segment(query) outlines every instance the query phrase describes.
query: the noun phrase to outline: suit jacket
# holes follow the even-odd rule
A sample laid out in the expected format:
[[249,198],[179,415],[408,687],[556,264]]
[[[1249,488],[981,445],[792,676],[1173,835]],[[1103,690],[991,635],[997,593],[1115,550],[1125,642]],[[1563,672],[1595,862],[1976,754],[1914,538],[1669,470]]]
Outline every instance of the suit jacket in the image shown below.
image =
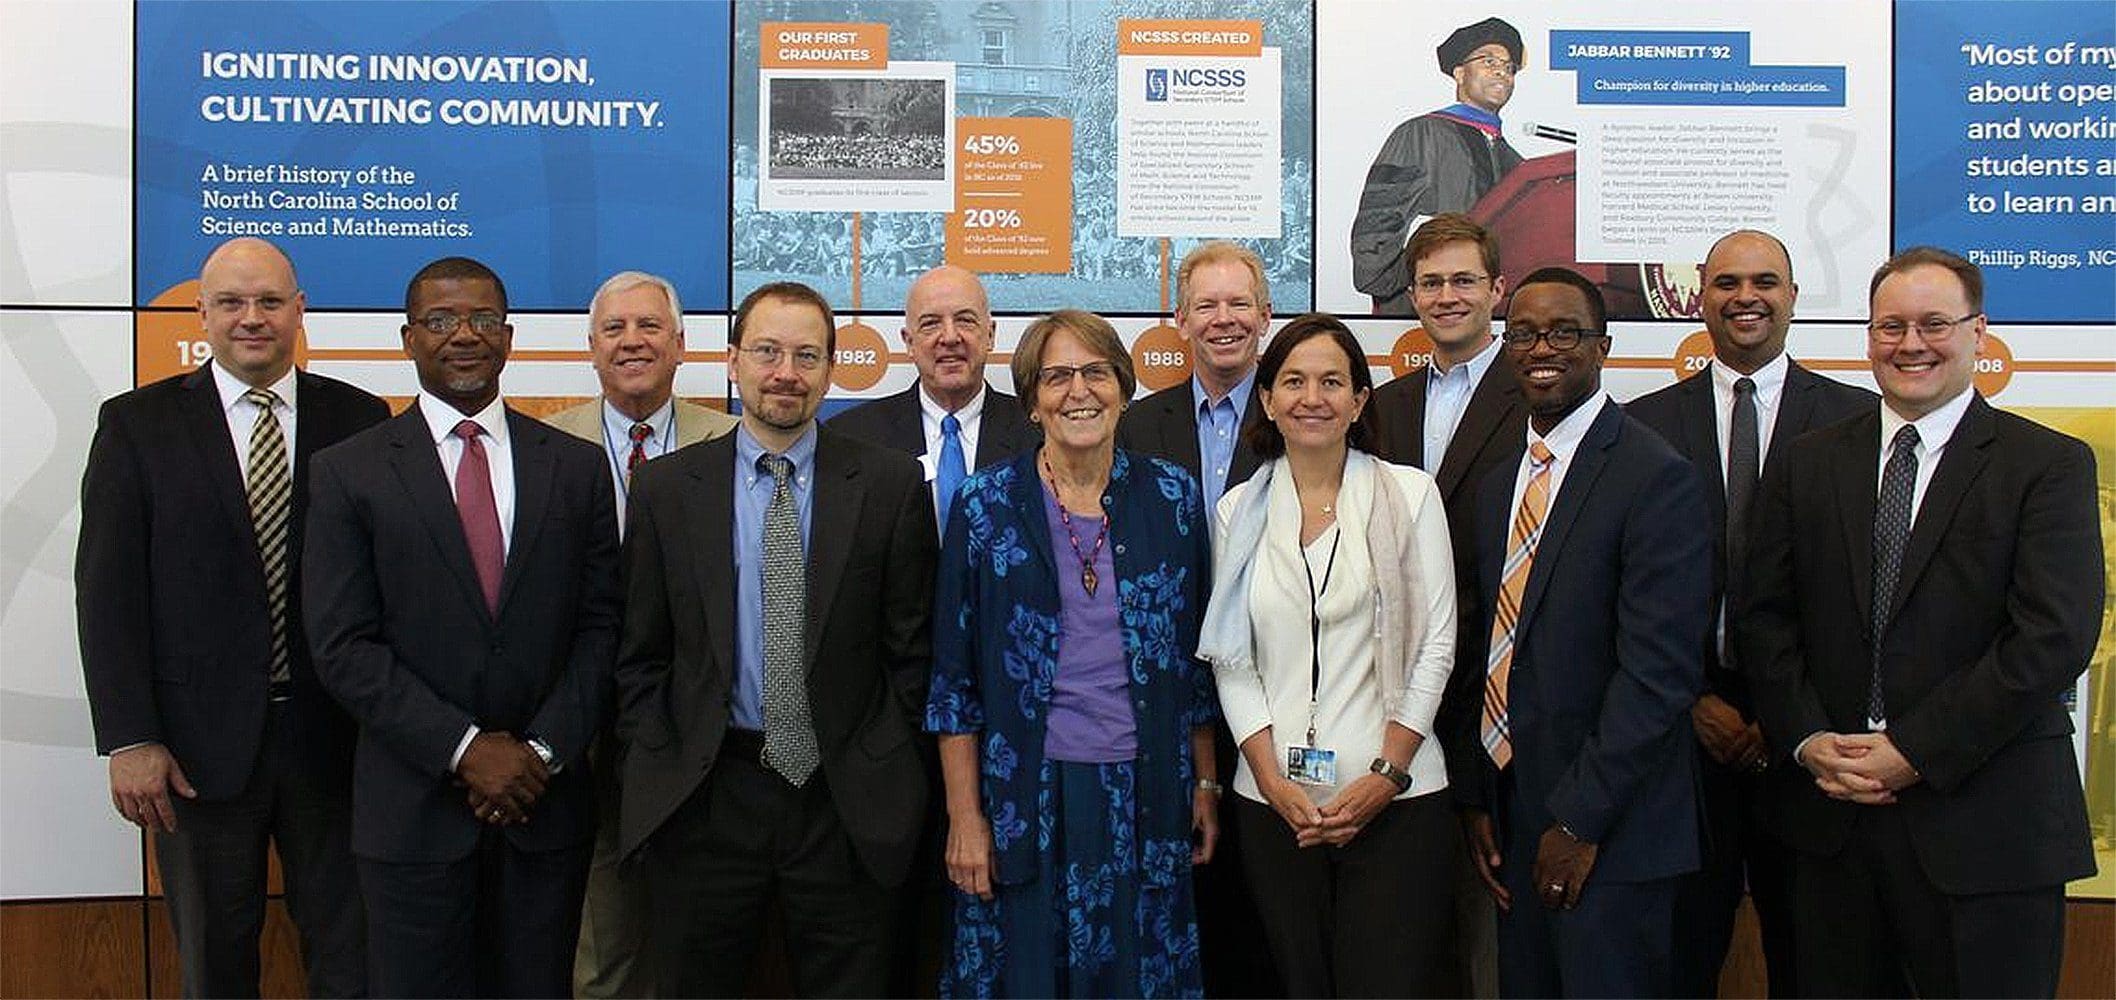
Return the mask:
[[[806,665],[810,706],[829,792],[858,855],[877,880],[893,885],[904,879],[925,813],[927,783],[912,737],[924,705],[930,658],[929,617],[937,551],[934,511],[916,461],[824,428],[818,429],[807,563]],[[616,681],[621,704],[617,734],[625,743],[621,834],[624,854],[633,854],[699,786],[714,765],[729,721],[729,704],[737,666],[734,518],[736,435],[726,435],[641,466],[633,478],[625,549],[626,613]]]
[[506,414],[515,480],[515,513],[496,615],[488,611],[438,452],[417,406],[316,456],[304,587],[318,676],[361,725],[354,788],[353,851],[363,857],[406,864],[460,859],[474,850],[483,827],[452,780],[451,759],[468,727],[540,737],[552,747],[559,767],[526,823],[506,828],[506,837],[523,851],[552,850],[579,845],[594,835],[593,795],[583,757],[604,706],[602,688],[614,657],[618,619],[616,523],[605,455],[598,449],[511,409]]
[[[1509,684],[1515,790],[1511,820],[1517,830],[1537,831],[1560,821],[1600,848],[1592,877],[1622,882],[1667,878],[1696,868],[1700,851],[1695,763],[1688,713],[1702,683],[1696,636],[1708,625],[1709,544],[1694,527],[1704,519],[1704,503],[1691,467],[1656,435],[1610,403],[1594,418],[1551,504],[1520,607]],[[1460,643],[1465,665],[1485,663],[1513,511],[1512,493],[1524,441],[1477,486],[1477,585],[1463,595],[1476,609]],[[1452,786],[1472,804],[1489,811],[1496,802],[1496,772],[1479,740],[1484,669],[1460,669],[1451,678],[1442,721]]]
[[[266,713],[271,636],[263,570],[242,476],[213,374],[204,366],[112,398],[102,406],[84,477],[75,574],[79,639],[98,753],[150,741],[166,745],[204,800],[230,798],[245,788],[256,762]],[[307,772],[339,785],[350,779],[353,739],[352,723],[317,683],[301,628],[299,576],[303,553],[300,525],[309,504],[309,466],[315,452],[389,416],[383,401],[343,382],[298,371],[288,546],[289,651],[292,682],[289,723],[303,734]]]
[[[1708,369],[1625,404],[1626,412],[1658,433],[1696,468],[1708,507],[1712,537],[1712,605],[1718,609],[1726,590],[1727,502],[1713,386],[1713,373]],[[1872,409],[1878,402],[1877,394],[1815,373],[1790,360],[1767,454],[1762,456],[1763,470],[1780,460],[1793,440],[1808,431]],[[1752,711],[1744,677],[1722,663],[1715,629],[1707,629],[1703,651],[1706,687],[1748,715]]]
[[[2047,887],[2094,871],[2068,713],[2058,699],[2085,668],[2099,633],[2105,597],[2094,460],[2084,443],[1993,407],[1975,397],[1939,459],[1907,540],[1888,623],[1878,639],[1889,737],[1923,776],[1888,807],[1860,806],[1826,798],[1799,767],[1773,768],[1777,832],[1799,850],[1826,855],[1840,850],[1861,808],[1899,809],[1921,867],[1944,893],[1967,894]],[[1789,750],[1815,731],[1862,732],[1873,665],[1871,552],[1880,458],[1879,412],[1878,408],[1799,438],[1767,473],[1758,499],[1746,577],[1737,589],[1734,640],[1772,746]]]
[[[673,401],[677,449],[729,433],[738,423],[737,418],[720,411],[678,398]],[[598,397],[544,417],[546,423],[579,438],[600,446],[604,445],[603,398]]]
[[[1120,420],[1117,437],[1118,448],[1164,458],[1180,466],[1202,485],[1201,456],[1197,440],[1197,417],[1199,402],[1193,391],[1193,380],[1187,377],[1178,384],[1156,392],[1133,403]],[[1245,408],[1225,486],[1230,487],[1246,480],[1259,467],[1260,460],[1247,443],[1250,430],[1263,419],[1263,408],[1253,392]]]
[[[827,423],[833,430],[917,458],[924,455],[927,447],[918,385],[909,389],[857,405],[832,417]],[[1016,397],[987,387],[980,419],[978,443],[968,473],[1037,446],[1042,437]]]

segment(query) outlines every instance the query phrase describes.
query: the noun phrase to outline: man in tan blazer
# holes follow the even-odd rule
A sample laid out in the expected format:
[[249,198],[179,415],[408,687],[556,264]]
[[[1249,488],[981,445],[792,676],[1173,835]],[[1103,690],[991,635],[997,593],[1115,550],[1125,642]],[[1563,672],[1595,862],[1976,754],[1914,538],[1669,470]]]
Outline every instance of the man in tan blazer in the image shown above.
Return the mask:
[[[604,448],[622,526],[632,469],[644,461],[727,433],[736,426],[735,418],[714,409],[674,398],[674,378],[684,352],[682,313],[676,289],[663,277],[627,270],[608,278],[594,295],[587,338],[602,392],[598,398],[551,415],[548,424]],[[647,931],[645,886],[621,868],[617,834],[619,785],[607,730],[591,755],[599,804],[600,820],[575,958],[574,993],[583,999],[651,996],[653,983],[639,961]]]

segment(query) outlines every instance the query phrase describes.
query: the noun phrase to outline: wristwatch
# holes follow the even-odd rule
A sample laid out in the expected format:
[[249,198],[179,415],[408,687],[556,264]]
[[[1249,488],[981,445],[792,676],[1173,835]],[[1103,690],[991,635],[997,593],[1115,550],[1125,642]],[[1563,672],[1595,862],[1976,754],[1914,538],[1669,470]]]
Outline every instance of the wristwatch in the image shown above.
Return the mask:
[[1399,794],[1408,790],[1412,782],[1411,775],[1404,769],[1397,766],[1385,758],[1377,756],[1370,765],[1370,771],[1383,777],[1394,784]]
[[555,771],[556,758],[554,752],[547,742],[535,735],[528,735],[523,740],[524,744],[539,758],[546,768]]

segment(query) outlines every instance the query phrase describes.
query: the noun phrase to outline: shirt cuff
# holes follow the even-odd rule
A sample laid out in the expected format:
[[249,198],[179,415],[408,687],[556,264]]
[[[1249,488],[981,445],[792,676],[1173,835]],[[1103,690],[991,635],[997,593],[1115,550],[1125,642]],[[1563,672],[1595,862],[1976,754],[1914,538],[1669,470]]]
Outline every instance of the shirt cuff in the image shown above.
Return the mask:
[[1805,768],[1806,766],[1802,757],[1802,752],[1812,741],[1825,734],[1821,731],[1817,731],[1802,739],[1794,748],[1792,752],[1792,757],[1795,764]]
[[477,725],[470,725],[457,745],[449,761],[449,772],[453,773],[458,770],[460,763],[468,748],[481,731]]
[[132,750],[144,747],[160,745],[160,741],[150,740],[137,742],[116,748],[110,751],[107,756],[114,757],[119,754]]

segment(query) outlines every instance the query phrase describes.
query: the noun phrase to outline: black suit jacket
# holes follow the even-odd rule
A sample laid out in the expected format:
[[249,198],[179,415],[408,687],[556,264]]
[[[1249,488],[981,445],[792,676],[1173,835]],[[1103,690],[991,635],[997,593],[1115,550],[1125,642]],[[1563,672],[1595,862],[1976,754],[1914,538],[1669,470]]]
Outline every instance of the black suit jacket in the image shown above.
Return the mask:
[[[919,387],[915,384],[904,391],[862,403],[833,416],[827,423],[832,430],[917,458],[926,454],[926,443]],[[981,413],[977,450],[967,471],[973,471],[1038,445],[1042,438],[1016,397],[987,387]]]
[[[1657,432],[1696,468],[1708,507],[1712,537],[1712,604],[1718,609],[1726,589],[1727,499],[1719,442],[1712,372],[1708,369],[1624,404],[1628,413]],[[1761,460],[1765,470],[1780,459],[1795,438],[1809,431],[1878,406],[1876,393],[1814,373],[1789,359],[1783,391],[1770,437],[1771,447]],[[1746,683],[1741,674],[1722,665],[1715,629],[1709,629],[1704,639],[1705,686],[1747,715],[1752,711]]]
[[[1199,402],[1193,391],[1193,380],[1189,378],[1134,402],[1120,420],[1116,445],[1123,449],[1153,455],[1174,462],[1190,473],[1202,485],[1205,481],[1197,438],[1197,415]],[[1261,463],[1247,443],[1250,430],[1263,419],[1263,409],[1253,389],[1244,413],[1225,485],[1231,487],[1246,480]]]
[[[219,393],[208,366],[116,396],[102,407],[84,478],[75,574],[79,638],[98,752],[104,753],[142,742],[160,742],[170,750],[204,800],[231,798],[245,788],[257,759],[266,710],[271,637],[262,565],[242,477]],[[350,775],[353,741],[352,723],[317,683],[300,627],[299,573],[303,555],[300,525],[309,503],[309,466],[313,453],[389,416],[383,401],[340,381],[301,372],[297,377],[288,546],[290,656],[293,687],[288,722],[302,732],[309,773],[341,785]]]
[[[925,814],[927,783],[914,742],[930,674],[929,616],[937,554],[934,510],[916,461],[825,428],[818,428],[809,538],[806,654],[809,699],[828,790],[855,849],[870,873],[887,885],[904,880]],[[617,675],[624,756],[621,834],[624,854],[634,853],[698,787],[715,763],[729,720],[729,703],[736,671],[737,589],[733,533],[737,432],[678,451],[639,468],[631,488],[624,559],[626,622]]]
[[[1866,807],[1826,798],[1798,765],[1773,769],[1777,830],[1796,849],[1835,854],[1862,808],[1899,809],[1922,869],[1944,893],[1968,894],[2048,887],[2093,872],[2082,789],[2073,753],[2070,716],[2058,699],[2087,665],[2100,629],[2105,597],[2094,460],[2084,443],[1993,407],[1975,397],[1939,459],[1909,534],[1887,625],[1878,640],[1890,739],[1923,776],[1888,807]],[[1747,576],[1735,590],[1734,646],[1747,671],[1766,736],[1785,753],[1813,732],[1863,732],[1873,662],[1871,553],[1881,447],[1877,407],[1796,440],[1766,474],[1756,510]]]
[[475,849],[482,828],[452,780],[451,759],[468,727],[541,737],[552,747],[560,769],[524,824],[505,828],[508,839],[524,851],[578,846],[593,836],[595,814],[585,754],[603,707],[603,689],[615,652],[618,621],[617,533],[605,455],[597,447],[510,409],[506,413],[515,483],[515,509],[497,616],[487,609],[440,457],[417,406],[316,456],[303,585],[318,675],[361,725],[354,789],[353,849],[359,856],[406,864],[462,859]]
[[[1687,713],[1702,683],[1695,636],[1709,623],[1707,542],[1694,528],[1705,512],[1692,469],[1657,436],[1610,403],[1594,418],[1550,507],[1519,611],[1508,690],[1514,752],[1514,828],[1532,834],[1560,821],[1600,848],[1592,877],[1620,882],[1666,878],[1696,868],[1700,853],[1694,753]],[[1463,597],[1475,610],[1460,640],[1461,664],[1485,664],[1513,510],[1512,494],[1525,437],[1477,487],[1475,531],[1478,552],[1476,586]],[[1485,669],[1455,670],[1440,721],[1456,796],[1489,811],[1496,801],[1496,773],[1479,739]]]

